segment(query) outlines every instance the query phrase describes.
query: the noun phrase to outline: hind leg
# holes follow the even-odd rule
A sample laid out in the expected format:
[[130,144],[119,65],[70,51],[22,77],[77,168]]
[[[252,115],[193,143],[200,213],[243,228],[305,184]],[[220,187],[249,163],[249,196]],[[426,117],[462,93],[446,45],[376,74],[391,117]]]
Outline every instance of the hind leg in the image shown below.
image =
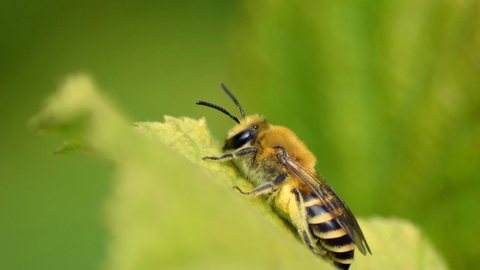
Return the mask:
[[314,253],[323,257],[322,252],[317,247],[317,240],[315,236],[313,236],[308,224],[307,220],[307,216],[306,209],[304,204],[305,202],[303,197],[301,193],[296,189],[292,189],[291,192],[294,196],[294,201],[290,201],[288,208],[289,208],[289,214],[292,221],[293,225],[297,228],[298,234],[306,246]]

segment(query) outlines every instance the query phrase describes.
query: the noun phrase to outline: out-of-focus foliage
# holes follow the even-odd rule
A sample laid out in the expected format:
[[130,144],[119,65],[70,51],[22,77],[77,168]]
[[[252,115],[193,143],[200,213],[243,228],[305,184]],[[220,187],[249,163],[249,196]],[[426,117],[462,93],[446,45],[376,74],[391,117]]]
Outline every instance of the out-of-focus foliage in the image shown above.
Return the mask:
[[272,122],[289,126],[305,140],[318,158],[317,168],[348,202],[354,202],[353,211],[362,215],[400,216],[418,222],[455,269],[472,269],[480,264],[480,228],[476,214],[480,210],[480,1],[288,1],[243,1],[232,43],[234,68],[238,85],[256,94],[257,104]]
[[[220,82],[227,79],[226,56],[226,44],[229,23],[237,2],[219,0],[139,1],[118,1],[88,0],[80,1],[32,0],[28,1],[2,0],[0,5],[0,122],[2,128],[0,139],[0,269],[65,269],[74,270],[97,269],[107,255],[107,241],[109,233],[106,228],[103,210],[106,197],[110,194],[112,169],[110,164],[76,154],[54,155],[54,150],[59,144],[58,139],[38,139],[26,126],[27,121],[34,115],[45,98],[67,74],[86,71],[94,75],[105,90],[131,117],[130,123],[136,121],[159,120],[165,114],[200,118],[202,113],[195,105],[196,100],[213,96]],[[218,132],[227,128],[220,120],[214,128]]]
[[[248,182],[241,177],[233,163],[205,161],[201,158],[206,155],[219,155],[220,146],[209,134],[205,119],[195,120],[188,118],[165,117],[165,123],[153,122],[137,123],[137,131],[130,127],[122,114],[101,94],[88,76],[71,76],[57,93],[50,97],[42,110],[29,123],[38,134],[62,136],[66,143],[59,151],[81,152],[106,158],[115,164],[114,191],[107,208],[108,225],[113,237],[109,249],[106,265],[107,269],[290,269],[306,269],[310,268],[335,269],[330,264],[317,258],[296,239],[296,233],[275,214],[264,200],[243,195],[233,190],[232,185],[249,186]],[[354,269],[447,269],[443,261],[416,228],[407,222],[394,219],[359,220],[375,256],[363,256],[357,253]],[[251,207],[238,198],[249,199],[257,209]]]

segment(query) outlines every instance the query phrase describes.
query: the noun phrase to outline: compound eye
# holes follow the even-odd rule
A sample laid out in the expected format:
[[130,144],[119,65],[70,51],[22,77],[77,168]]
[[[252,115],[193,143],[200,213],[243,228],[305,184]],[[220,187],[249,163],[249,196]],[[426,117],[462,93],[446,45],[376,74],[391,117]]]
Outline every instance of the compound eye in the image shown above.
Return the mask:
[[227,141],[225,145],[224,150],[237,149],[241,147],[251,140],[253,137],[253,132],[249,131],[244,131],[234,136]]

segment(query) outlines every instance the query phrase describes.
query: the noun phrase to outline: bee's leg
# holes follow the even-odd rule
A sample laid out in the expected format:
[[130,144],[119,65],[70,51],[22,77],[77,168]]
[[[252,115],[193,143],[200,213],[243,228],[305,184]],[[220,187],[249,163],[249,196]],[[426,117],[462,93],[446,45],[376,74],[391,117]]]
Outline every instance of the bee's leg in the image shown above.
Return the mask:
[[264,194],[271,193],[277,190],[280,185],[289,177],[289,173],[285,173],[281,174],[272,181],[266,184],[256,188],[250,192],[246,192],[242,191],[239,187],[235,186],[234,188],[238,190],[243,194],[247,195],[251,195],[258,196]]
[[298,233],[305,245],[314,253],[322,256],[321,252],[317,249],[317,240],[312,234],[309,228],[309,225],[307,221],[307,214],[303,196],[301,194],[296,188],[291,190],[295,197],[295,202],[290,202],[289,207],[289,211],[292,222],[297,229]]
[[256,152],[257,150],[256,148],[250,147],[246,147],[248,148],[244,148],[232,153],[225,154],[221,156],[217,157],[213,157],[207,156],[203,157],[204,161],[206,159],[222,161],[228,161],[241,156]]

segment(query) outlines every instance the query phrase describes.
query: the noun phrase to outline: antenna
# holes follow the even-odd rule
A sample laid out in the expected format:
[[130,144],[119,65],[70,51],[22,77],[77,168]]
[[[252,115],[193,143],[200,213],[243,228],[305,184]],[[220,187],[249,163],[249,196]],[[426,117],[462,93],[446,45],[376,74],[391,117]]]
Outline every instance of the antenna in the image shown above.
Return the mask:
[[228,89],[224,84],[222,81],[221,86],[223,89],[229,96],[239,109],[239,110],[241,114],[242,118],[245,118],[245,114],[243,109],[235,97]]
[[234,116],[228,112],[228,111],[221,107],[213,104],[211,103],[206,102],[202,101],[197,101],[196,103],[197,105],[201,105],[213,108],[222,112],[227,115],[231,118],[236,122],[239,124],[240,122],[237,117]]
[[[197,101],[196,104],[206,106],[218,110],[227,115],[239,124],[240,122],[238,118],[234,116],[225,109],[217,105],[207,102],[201,101]],[[241,114],[242,118],[245,118],[245,114],[242,107],[241,106],[235,97],[222,82],[221,85],[223,89],[228,95],[239,109]]]

